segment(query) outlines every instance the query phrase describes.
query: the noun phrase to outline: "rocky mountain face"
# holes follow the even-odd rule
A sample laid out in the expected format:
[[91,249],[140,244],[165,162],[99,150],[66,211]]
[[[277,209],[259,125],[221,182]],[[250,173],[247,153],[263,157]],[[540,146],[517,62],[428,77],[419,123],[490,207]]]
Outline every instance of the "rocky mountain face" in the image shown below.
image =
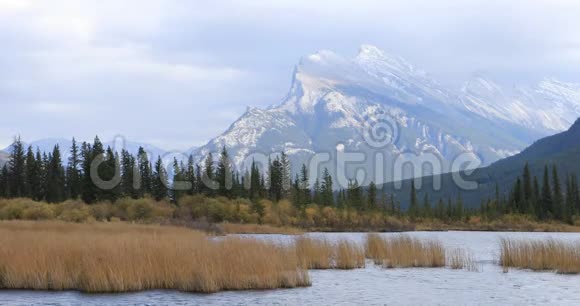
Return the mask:
[[[217,154],[223,145],[227,147],[237,167],[244,168],[253,160],[265,160],[268,154],[284,151],[290,155],[295,172],[304,163],[329,160],[310,167],[313,173],[327,167],[336,175],[342,173],[351,178],[362,169],[367,174],[357,176],[359,182],[372,180],[381,182],[434,173],[460,170],[462,166],[470,167],[485,166],[497,160],[517,153],[536,139],[568,128],[580,114],[580,84],[568,84],[548,78],[533,88],[520,87],[509,91],[482,77],[476,77],[459,90],[446,88],[426,73],[401,58],[390,55],[373,46],[363,45],[355,58],[346,58],[327,50],[303,57],[295,68],[290,90],[281,103],[265,109],[250,108],[223,133],[193,152],[198,161],[211,152]],[[352,153],[362,153],[362,157],[351,157]],[[377,153],[382,162],[377,163]]]

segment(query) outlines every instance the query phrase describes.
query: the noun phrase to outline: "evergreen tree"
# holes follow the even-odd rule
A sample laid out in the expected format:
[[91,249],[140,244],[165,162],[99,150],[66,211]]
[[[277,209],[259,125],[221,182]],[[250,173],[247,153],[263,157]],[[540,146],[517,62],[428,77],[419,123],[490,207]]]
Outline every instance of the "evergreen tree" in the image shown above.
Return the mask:
[[151,163],[149,160],[148,156],[143,147],[139,147],[137,157],[137,162],[139,171],[140,183],[140,188],[139,193],[141,197],[147,195],[152,195],[152,170]]
[[26,191],[25,158],[26,160],[23,144],[21,141],[20,137],[15,138],[15,139],[11,149],[9,162],[8,163],[8,171],[9,197],[22,197],[26,196]]
[[197,184],[196,179],[195,168],[194,159],[192,154],[190,154],[188,158],[188,160],[185,178],[186,181],[190,182],[192,187],[188,190],[187,190],[186,194],[191,195],[193,195],[197,190]]
[[542,207],[540,211],[540,218],[543,219],[548,218],[553,216],[552,206],[553,204],[552,197],[552,193],[550,185],[548,170],[547,164],[544,169],[544,173],[543,177],[541,198]]
[[410,201],[410,205],[408,211],[409,217],[414,221],[418,216],[418,207],[417,192],[416,192],[414,180],[411,181]]
[[64,201],[65,197],[64,183],[65,181],[64,168],[63,170],[60,150],[58,144],[57,144],[50,155],[47,169],[46,190],[46,201],[50,203],[56,203]]
[[8,167],[5,163],[1,168],[0,175],[0,198],[7,198],[9,194],[9,189],[8,178],[9,176]]
[[105,159],[99,168],[100,177],[104,182],[108,182],[106,188],[102,187],[97,198],[98,201],[107,201],[114,202],[118,199],[121,194],[121,188],[120,184],[121,180],[120,159],[117,153],[115,153],[111,147],[107,147]]
[[66,172],[67,178],[67,191],[69,198],[76,199],[80,196],[82,187],[80,167],[81,163],[81,158],[76,140],[73,137],[72,141],[72,145],[70,149],[70,155],[68,159],[68,163]]
[[210,152],[206,158],[205,161],[205,165],[202,179],[203,185],[203,191],[207,196],[211,196],[215,195],[215,191],[220,186],[216,186],[216,182],[214,180],[214,165],[213,154]]
[[376,184],[372,181],[371,181],[368,188],[368,193],[367,197],[368,205],[371,209],[373,209],[377,208],[377,189]]
[[178,159],[174,157],[173,164],[173,181],[172,187],[170,191],[170,198],[173,203],[178,203],[179,199],[185,195],[187,191],[184,185],[190,183],[185,181],[185,174],[183,165],[176,160]]
[[539,185],[538,180],[536,176],[534,176],[533,181],[533,194],[532,203],[534,207],[535,216],[539,219],[543,218],[542,217],[542,205]]
[[436,218],[437,218],[441,220],[446,220],[445,205],[442,198],[440,198],[437,204],[436,208],[436,212],[435,214]]
[[250,180],[249,192],[250,200],[255,201],[260,197],[260,191],[261,183],[260,172],[254,160],[253,159],[251,166],[250,175],[249,182]]
[[231,162],[227,151],[225,146],[223,146],[218,164],[216,171],[216,178],[219,188],[217,192],[220,196],[224,196],[230,198],[232,197],[232,186],[233,182]]
[[421,216],[427,218],[428,218],[432,217],[432,213],[431,204],[427,193],[425,193],[423,202],[423,206]]
[[299,188],[302,193],[302,196],[300,197],[301,201],[299,204],[299,206],[303,207],[309,203],[311,202],[311,196],[309,179],[309,175],[307,167],[305,164],[303,164],[300,173],[300,181]]
[[462,198],[461,199],[461,194],[458,194],[458,197],[456,203],[456,207],[454,211],[455,219],[455,220],[459,221],[462,220],[465,215],[465,211]]
[[318,178],[317,177],[313,186],[313,202],[316,204],[320,205],[322,202],[322,191],[320,182]]
[[322,200],[321,204],[327,206],[334,206],[334,205],[333,182],[330,174],[327,168],[325,168],[323,174],[323,179],[321,189],[322,196]]
[[159,201],[166,198],[168,195],[167,186],[168,188],[167,174],[160,156],[159,156],[156,163],[155,162],[154,170],[152,174],[152,195],[155,200]]
[[575,213],[574,191],[573,180],[573,176],[569,175],[566,180],[566,197],[563,217],[564,221],[570,224],[573,224],[573,217]]
[[281,173],[282,181],[282,197],[286,199],[288,199],[291,197],[292,181],[291,163],[286,153],[282,152],[280,156]]
[[350,207],[352,207],[361,210],[365,210],[366,208],[366,204],[363,198],[362,191],[362,189],[359,184],[357,179],[353,180],[355,181],[350,180],[349,183],[347,193],[347,201]]
[[528,163],[526,162],[524,169],[522,178],[523,182],[523,199],[525,203],[524,204],[525,207],[529,207],[531,200],[532,202],[533,196],[533,191],[532,180],[530,172]]
[[29,147],[27,152],[26,159],[26,192],[27,196],[37,201],[43,200],[42,188],[41,186],[43,182],[42,179],[42,165],[38,163],[36,157],[33,152],[31,147]]
[[552,175],[553,173],[553,209],[554,217],[559,220],[563,220],[563,209],[564,203],[562,191],[556,165],[553,165],[552,170],[553,170]]
[[121,192],[122,196],[126,197],[130,197],[135,199],[141,197],[142,195],[139,191],[140,181],[139,168],[136,163],[135,158],[127,151],[124,148],[121,153]]

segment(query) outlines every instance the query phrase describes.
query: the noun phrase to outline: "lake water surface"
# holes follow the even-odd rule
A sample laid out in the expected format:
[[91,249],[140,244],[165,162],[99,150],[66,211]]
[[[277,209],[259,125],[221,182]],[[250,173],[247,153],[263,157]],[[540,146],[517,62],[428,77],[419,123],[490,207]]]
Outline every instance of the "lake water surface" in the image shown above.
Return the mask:
[[[500,305],[580,305],[580,275],[560,275],[549,272],[533,272],[512,269],[505,274],[497,264],[500,238],[505,237],[528,239],[552,239],[580,242],[580,233],[512,233],[490,232],[411,232],[406,235],[422,238],[439,239],[448,249],[460,247],[468,250],[474,255],[480,270],[475,272],[442,268],[385,269],[378,267],[367,261],[367,268],[346,271],[334,270],[322,270],[310,271],[312,286],[304,288],[257,291],[222,292],[213,294],[198,294],[169,291],[152,291],[123,294],[103,294],[93,295],[74,292],[9,291],[0,291],[0,305],[29,305],[33,304],[56,305],[204,305],[213,304],[246,305],[265,304],[334,305],[338,304],[455,305],[493,304]],[[366,233],[311,233],[310,236],[326,238],[330,240],[347,239],[363,243]],[[284,243],[290,243],[294,237],[281,235],[244,235]],[[387,233],[383,235],[398,235]]]

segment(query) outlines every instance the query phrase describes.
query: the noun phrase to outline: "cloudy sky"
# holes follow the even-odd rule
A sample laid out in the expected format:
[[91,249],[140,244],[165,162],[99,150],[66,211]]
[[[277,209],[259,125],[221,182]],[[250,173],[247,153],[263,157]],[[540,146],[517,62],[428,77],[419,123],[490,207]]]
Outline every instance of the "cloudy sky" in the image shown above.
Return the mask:
[[292,69],[301,56],[323,49],[330,49],[346,56],[354,56],[360,44],[372,44],[405,58],[449,85],[458,86],[474,72],[484,72],[503,84],[532,83],[548,75],[569,82],[580,82],[580,4],[576,1],[399,1],[309,1],[305,0],[259,1],[86,0],[0,0],[0,148],[8,145],[14,135],[19,134],[27,141],[51,137],[90,139],[97,133],[107,140],[117,135],[171,149],[183,149],[202,144],[223,131],[249,106],[265,106],[278,103],[289,87]]

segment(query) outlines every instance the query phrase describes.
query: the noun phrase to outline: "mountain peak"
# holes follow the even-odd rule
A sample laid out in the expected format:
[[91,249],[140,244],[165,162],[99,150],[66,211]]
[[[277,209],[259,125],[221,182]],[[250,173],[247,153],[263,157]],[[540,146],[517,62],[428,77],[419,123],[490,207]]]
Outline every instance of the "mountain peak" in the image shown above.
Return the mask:
[[364,44],[359,47],[358,57],[362,57],[360,56],[368,57],[381,58],[385,56],[385,52],[377,47],[373,45],[368,44]]
[[570,128],[569,130],[572,131],[580,131],[580,118],[578,118],[575,122]]

